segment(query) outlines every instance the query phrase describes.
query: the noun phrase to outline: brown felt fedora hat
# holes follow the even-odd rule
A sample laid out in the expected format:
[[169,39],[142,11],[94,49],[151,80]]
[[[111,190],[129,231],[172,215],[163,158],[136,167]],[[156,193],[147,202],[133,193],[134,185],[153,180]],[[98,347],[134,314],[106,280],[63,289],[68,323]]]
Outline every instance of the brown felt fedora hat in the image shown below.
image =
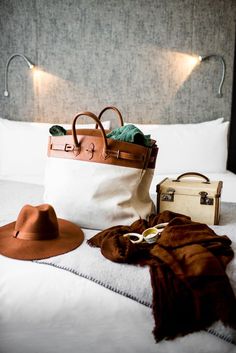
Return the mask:
[[29,260],[42,259],[68,252],[78,247],[84,241],[84,236],[80,227],[66,220],[57,218],[54,208],[48,204],[43,204],[38,206],[25,205],[21,210],[16,221],[1,227],[0,228],[0,254],[4,255],[11,258],[25,260]]

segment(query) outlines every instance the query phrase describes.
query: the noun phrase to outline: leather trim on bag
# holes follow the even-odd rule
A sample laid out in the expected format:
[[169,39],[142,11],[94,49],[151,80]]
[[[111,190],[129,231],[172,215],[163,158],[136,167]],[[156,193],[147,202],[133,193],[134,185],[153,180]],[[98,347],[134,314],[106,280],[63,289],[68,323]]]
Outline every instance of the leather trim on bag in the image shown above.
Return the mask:
[[[75,159],[100,163],[117,165],[142,169],[150,168],[155,169],[155,162],[158,149],[156,145],[152,148],[142,146],[121,141],[111,140],[113,139],[107,139],[108,143],[108,147],[106,155],[103,154],[104,147],[102,139],[98,136],[82,135],[77,135],[77,138],[80,142],[79,147],[75,147],[72,135],[56,136],[49,136],[48,156],[51,157],[71,159]],[[87,152],[92,143],[94,147],[93,156],[91,160],[91,153]]]
[[[68,159],[75,159],[83,161],[88,161],[106,164],[142,169],[144,170],[148,168],[154,169],[155,165],[158,148],[155,141],[153,139],[151,147],[148,147],[123,141],[119,141],[107,138],[105,131],[100,121],[95,114],[87,111],[76,115],[73,121],[71,133],[61,136],[49,136],[48,152],[48,156],[52,157]],[[100,129],[76,129],[76,120],[84,115],[93,119],[98,125]],[[115,110],[119,116],[122,124],[123,123],[122,116],[116,107],[107,107],[99,114],[99,118],[106,110],[110,109]]]

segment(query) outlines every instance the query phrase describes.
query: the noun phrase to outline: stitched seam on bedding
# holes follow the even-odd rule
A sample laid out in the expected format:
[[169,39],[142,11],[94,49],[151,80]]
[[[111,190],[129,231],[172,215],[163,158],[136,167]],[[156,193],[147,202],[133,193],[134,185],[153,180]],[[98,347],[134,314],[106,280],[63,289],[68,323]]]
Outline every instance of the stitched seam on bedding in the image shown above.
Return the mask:
[[212,329],[208,328],[210,329],[206,329],[207,332],[225,341],[234,345],[236,345],[236,340],[234,340],[234,338],[228,336],[220,333],[215,330],[216,329]]
[[[134,296],[131,295],[115,288],[110,285],[107,285],[103,282],[94,278],[93,277],[82,273],[70,268],[63,266],[58,265],[54,263],[35,260],[34,259],[34,263],[46,265],[60,269],[61,269],[74,274],[91,281],[108,289],[116,293],[126,297],[130,299],[139,303],[140,304],[152,309],[152,305],[143,301],[140,300]],[[214,329],[209,328],[204,330],[208,333],[213,335],[225,341],[234,345],[236,345],[236,340],[229,336],[222,334],[218,332]]]

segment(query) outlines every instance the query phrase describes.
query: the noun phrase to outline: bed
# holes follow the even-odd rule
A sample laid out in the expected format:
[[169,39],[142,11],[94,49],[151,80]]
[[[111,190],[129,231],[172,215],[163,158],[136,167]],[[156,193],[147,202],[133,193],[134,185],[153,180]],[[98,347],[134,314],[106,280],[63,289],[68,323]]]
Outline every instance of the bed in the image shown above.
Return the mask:
[[[149,302],[142,302],[140,288],[150,294],[150,285],[148,267],[140,268],[133,266],[129,269],[132,286],[128,287],[118,279],[127,276],[127,265],[115,264],[105,259],[97,248],[90,248],[84,240],[83,245],[70,253],[41,261],[22,261],[0,256],[0,299],[1,303],[0,326],[0,353],[15,353],[94,352],[149,352],[168,353],[207,352],[231,353],[236,352],[236,333],[232,329],[226,328],[218,321],[207,330],[187,335],[171,341],[163,341],[156,344],[152,334],[154,322]],[[0,164],[0,226],[16,219],[21,208],[26,203],[34,205],[43,203],[43,186],[40,165],[33,164],[38,152],[37,150],[27,151],[27,158],[20,162],[24,164],[23,172],[19,170],[20,163],[15,157],[15,148],[4,163]],[[232,241],[232,247],[236,252],[236,196],[230,191],[235,190],[236,175],[219,167],[217,171],[212,165],[205,173],[211,178],[223,180],[224,184],[220,226],[212,226],[218,235],[228,234]],[[19,135],[18,152],[20,157],[20,149],[25,150],[24,131],[28,129],[32,139],[36,141],[32,135],[34,131],[39,136],[38,128],[15,122],[15,132],[10,129],[16,142]],[[174,174],[169,168],[168,172],[162,168],[162,173],[155,172],[150,193],[155,201],[155,186],[163,177],[180,174],[181,169]],[[233,259],[226,269],[233,289],[236,296],[236,259]],[[110,276],[115,277],[116,281],[109,279],[109,272],[106,281],[101,275],[102,266],[112,272]],[[85,239],[91,238],[98,231],[84,229]],[[76,269],[70,264],[79,258]],[[5,130],[13,123],[3,122]],[[48,127],[41,126],[43,137]],[[42,155],[38,155],[37,160],[44,162]],[[0,145],[5,141],[0,138]],[[0,130],[0,137],[4,130]]]

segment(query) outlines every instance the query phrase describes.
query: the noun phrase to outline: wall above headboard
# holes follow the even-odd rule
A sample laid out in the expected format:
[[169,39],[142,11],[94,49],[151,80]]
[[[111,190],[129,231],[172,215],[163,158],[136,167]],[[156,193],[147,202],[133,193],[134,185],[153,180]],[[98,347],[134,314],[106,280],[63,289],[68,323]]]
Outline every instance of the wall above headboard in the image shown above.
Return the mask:
[[[224,116],[229,121],[231,108],[235,31],[236,5],[235,0],[121,0],[21,0],[0,0],[0,27],[1,31],[0,50],[0,92],[4,92],[4,71],[8,57],[16,52],[24,54],[39,66],[41,71],[33,74],[19,58],[12,61],[9,67],[9,88],[10,96],[7,98],[0,94],[0,116],[15,120],[59,122],[70,122],[77,111],[90,110],[97,113],[106,105],[115,105],[120,109],[127,121],[149,123],[199,122]],[[198,65],[191,61],[190,55],[211,54],[218,54],[224,57],[227,67],[222,98],[216,98],[217,89],[221,78],[221,66],[219,61],[213,59]]]

